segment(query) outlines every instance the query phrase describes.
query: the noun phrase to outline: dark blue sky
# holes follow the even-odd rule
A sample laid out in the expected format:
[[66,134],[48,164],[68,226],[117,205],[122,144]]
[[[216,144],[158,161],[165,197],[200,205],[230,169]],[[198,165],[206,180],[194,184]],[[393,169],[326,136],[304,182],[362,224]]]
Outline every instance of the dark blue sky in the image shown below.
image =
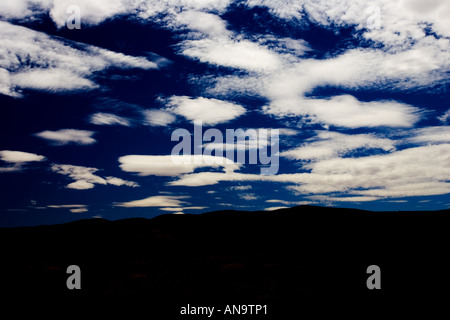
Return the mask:
[[[425,9],[416,1],[392,4],[383,0],[375,1],[369,5],[356,1],[343,4],[326,1],[287,3],[283,1],[220,1],[203,3],[192,1],[136,1],[132,7],[125,1],[70,1],[79,11],[67,10],[68,4],[61,0],[36,2],[22,0],[0,5],[0,184],[2,199],[0,203],[0,227],[51,224],[95,217],[114,219],[133,217],[151,217],[166,213],[198,213],[222,209],[265,210],[304,204],[359,208],[371,210],[434,210],[450,208],[450,113],[449,98],[450,24],[439,13],[450,9],[448,2],[439,1]],[[262,163],[232,163],[228,166],[191,163],[177,166],[170,155],[177,142],[171,140],[172,133],[180,127],[194,133],[194,121],[202,121],[203,130],[216,129],[224,135],[227,129],[278,129],[279,139],[279,164],[275,175],[261,176]],[[265,145],[275,142],[259,137],[260,148],[251,151],[261,155]],[[66,24],[78,20],[82,29],[69,29]],[[227,145],[238,149],[245,146],[226,140]]]

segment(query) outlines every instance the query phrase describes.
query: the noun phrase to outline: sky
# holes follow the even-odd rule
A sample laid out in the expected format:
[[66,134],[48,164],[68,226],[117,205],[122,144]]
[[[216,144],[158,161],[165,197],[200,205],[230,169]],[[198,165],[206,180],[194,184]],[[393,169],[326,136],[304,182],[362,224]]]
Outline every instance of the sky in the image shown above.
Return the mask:
[[[296,0],[158,0],[1,0],[0,5],[0,227],[54,224],[89,218],[121,219],[136,217],[150,218],[162,214],[195,214],[218,210],[271,210],[299,205],[313,205],[356,208],[375,211],[438,210],[450,208],[450,19],[450,2],[446,0],[421,1],[417,0]],[[228,130],[237,133],[237,139],[227,139]],[[182,146],[186,146],[177,158],[172,155]]]

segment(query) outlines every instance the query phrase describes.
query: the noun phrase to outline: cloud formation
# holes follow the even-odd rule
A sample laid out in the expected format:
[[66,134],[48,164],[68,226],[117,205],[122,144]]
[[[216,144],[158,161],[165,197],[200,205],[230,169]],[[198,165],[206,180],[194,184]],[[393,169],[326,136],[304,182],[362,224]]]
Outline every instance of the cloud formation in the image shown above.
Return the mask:
[[96,133],[92,131],[73,129],[61,129],[57,131],[45,131],[35,134],[37,137],[51,141],[54,145],[61,146],[66,145],[71,143],[79,145],[90,145],[95,143],[96,141],[92,136]]
[[162,126],[164,127],[168,125],[173,123],[176,119],[176,117],[171,113],[167,111],[161,110],[144,110],[143,112],[145,119],[145,124],[152,126]]
[[185,201],[180,200],[185,199],[191,198],[188,196],[153,196],[140,200],[136,200],[128,202],[118,203],[114,204],[117,206],[124,207],[175,207],[179,209],[185,204],[189,204]]
[[214,99],[210,99],[201,97],[197,98],[193,98],[185,96],[173,96],[168,101],[168,110],[178,115],[182,116],[191,121],[201,121],[203,125],[213,126],[222,123],[228,122],[239,117],[245,113],[246,109],[239,105],[225,101]]
[[90,123],[97,125],[112,125],[131,126],[131,124],[129,120],[120,116],[108,113],[103,113],[99,112],[94,114],[90,116]]
[[86,205],[74,204],[72,205],[48,205],[47,208],[52,208],[56,209],[67,208],[72,213],[81,213],[88,212],[88,206]]
[[169,176],[173,177],[188,173],[192,173],[198,168],[210,167],[211,168],[224,168],[225,171],[233,171],[239,169],[241,165],[223,157],[197,155],[161,156],[131,155],[119,157],[120,167],[123,171],[137,173],[141,176],[155,175],[156,176]]
[[54,164],[51,168],[53,172],[65,175],[71,178],[76,181],[67,185],[67,188],[72,189],[81,190],[85,190],[94,188],[95,184],[107,185],[108,184],[117,186],[121,186],[138,187],[139,185],[135,182],[122,180],[122,179],[114,177],[109,177],[103,178],[99,176],[94,174],[100,170],[96,168],[70,165],[64,165]]
[[43,156],[32,153],[24,152],[20,151],[2,150],[0,153],[0,160],[12,165],[5,167],[0,167],[0,173],[5,172],[12,172],[21,171],[24,165],[30,162],[41,162],[47,159]]
[[123,69],[137,68],[144,69],[156,69],[158,65],[144,57],[134,57],[114,52],[97,47],[53,37],[41,32],[32,30],[25,27],[14,25],[4,21],[0,21],[0,93],[19,98],[23,89],[28,89],[58,92],[84,90],[90,90],[98,87],[94,79],[95,73],[100,72],[112,67]]

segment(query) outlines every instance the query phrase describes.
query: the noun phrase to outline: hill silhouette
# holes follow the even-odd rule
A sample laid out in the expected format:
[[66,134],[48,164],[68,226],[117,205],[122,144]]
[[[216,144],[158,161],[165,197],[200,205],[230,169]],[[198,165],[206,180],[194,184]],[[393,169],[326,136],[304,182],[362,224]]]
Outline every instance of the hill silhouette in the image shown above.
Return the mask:
[[[74,301],[78,304],[97,302],[146,305],[149,315],[164,313],[163,319],[178,318],[181,305],[270,304],[272,314],[295,312],[299,302],[356,302],[380,307],[389,304],[396,304],[402,299],[426,297],[447,298],[450,265],[448,257],[450,210],[427,212],[373,212],[351,209],[300,206],[268,212],[221,211],[195,215],[164,215],[149,219],[138,218],[112,221],[101,219],[82,220],[60,225],[0,229],[0,240],[2,244],[1,288],[11,302],[24,301],[61,303]],[[82,290],[68,290],[66,286],[66,267],[77,264],[81,269]],[[371,265],[378,265],[381,269],[381,290],[368,290],[366,268]]]

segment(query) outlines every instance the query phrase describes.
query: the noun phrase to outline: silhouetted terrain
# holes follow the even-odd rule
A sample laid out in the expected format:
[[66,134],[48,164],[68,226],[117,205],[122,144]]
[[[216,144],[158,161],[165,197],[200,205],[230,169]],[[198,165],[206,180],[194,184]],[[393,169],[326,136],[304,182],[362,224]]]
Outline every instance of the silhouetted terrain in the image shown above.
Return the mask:
[[[450,265],[448,255],[450,211],[426,212],[370,212],[358,210],[302,206],[270,212],[251,212],[223,211],[197,215],[165,215],[150,219],[132,219],[109,221],[100,219],[84,220],[62,225],[0,229],[0,239],[2,246],[1,289],[10,302],[39,302],[50,307],[54,304],[74,301],[76,307],[87,303],[106,303],[111,307],[118,303],[145,306],[149,319],[154,314],[165,314],[160,319],[176,318],[182,305],[266,304],[270,305],[268,319],[284,319],[277,316],[283,312],[288,315],[308,305],[338,303],[342,309],[365,305],[374,309],[418,298],[448,299]],[[81,267],[81,290],[68,290],[66,286],[66,268],[73,264]],[[369,265],[378,265],[381,269],[381,290],[369,290],[365,284],[369,275],[365,272]],[[218,314],[212,318],[224,318]]]

